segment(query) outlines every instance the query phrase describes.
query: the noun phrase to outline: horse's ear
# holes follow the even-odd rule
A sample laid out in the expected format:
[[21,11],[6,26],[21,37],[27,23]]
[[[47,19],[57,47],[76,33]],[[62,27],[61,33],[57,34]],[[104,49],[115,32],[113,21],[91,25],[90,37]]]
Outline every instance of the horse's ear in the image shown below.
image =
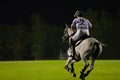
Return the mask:
[[68,28],[68,24],[66,22],[65,24],[66,28]]

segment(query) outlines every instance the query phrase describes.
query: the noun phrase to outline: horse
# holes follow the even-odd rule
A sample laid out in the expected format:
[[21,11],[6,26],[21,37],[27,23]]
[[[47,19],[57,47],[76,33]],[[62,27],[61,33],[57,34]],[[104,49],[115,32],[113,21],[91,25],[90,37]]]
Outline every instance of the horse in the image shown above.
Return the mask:
[[[91,37],[89,37],[83,40],[78,44],[75,46],[75,55],[71,56],[70,56],[71,54],[71,50],[72,52],[71,48],[68,48],[67,52],[68,56],[66,63],[64,67],[68,72],[72,73],[73,77],[76,77],[76,74],[74,70],[74,63],[80,61],[81,59],[84,63],[84,66],[80,72],[80,76],[79,78],[83,80],[85,80],[85,77],[88,76],[89,73],[93,70],[95,61],[99,56],[102,52],[102,47],[104,44],[96,39],[97,38]],[[70,27],[66,26],[66,28],[64,30],[63,39],[64,41],[69,43],[69,41],[72,36],[71,36],[73,32],[73,31]],[[88,62],[89,58],[91,61],[91,63]],[[67,65],[71,65],[71,69],[69,66]],[[88,66],[89,68],[87,71]]]

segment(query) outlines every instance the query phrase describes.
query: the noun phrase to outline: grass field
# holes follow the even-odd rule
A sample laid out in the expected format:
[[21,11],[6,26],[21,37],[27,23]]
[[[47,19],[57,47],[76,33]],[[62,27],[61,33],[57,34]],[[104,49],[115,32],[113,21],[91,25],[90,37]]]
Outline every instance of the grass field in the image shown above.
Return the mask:
[[[77,63],[75,63],[75,70],[77,74],[77,77],[75,78],[73,78],[71,74],[67,72],[64,68],[64,65],[66,61],[64,60],[41,60],[39,61],[8,61],[4,62],[6,61],[1,61],[0,64],[0,80],[79,80],[79,72],[83,66],[83,62],[81,61]],[[94,69],[86,79],[87,80],[120,80],[120,60],[97,60],[95,64],[95,68]]]

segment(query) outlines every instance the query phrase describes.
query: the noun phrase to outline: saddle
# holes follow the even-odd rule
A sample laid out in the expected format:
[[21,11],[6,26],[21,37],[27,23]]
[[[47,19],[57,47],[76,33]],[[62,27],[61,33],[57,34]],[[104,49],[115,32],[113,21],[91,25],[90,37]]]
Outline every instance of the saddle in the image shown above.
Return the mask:
[[82,41],[88,38],[90,38],[90,36],[86,36],[76,42],[75,45],[75,47],[79,45]]

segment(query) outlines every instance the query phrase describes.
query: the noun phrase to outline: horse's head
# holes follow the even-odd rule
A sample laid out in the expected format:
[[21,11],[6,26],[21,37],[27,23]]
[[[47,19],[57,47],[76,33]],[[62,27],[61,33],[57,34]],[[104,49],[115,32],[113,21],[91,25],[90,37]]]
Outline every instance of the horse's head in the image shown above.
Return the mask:
[[67,26],[64,30],[63,39],[64,43],[65,42],[69,40],[68,28]]
[[68,26],[67,24],[64,30],[63,41],[66,41],[64,42],[69,41],[69,38],[70,36],[73,32],[71,28],[69,27]]

